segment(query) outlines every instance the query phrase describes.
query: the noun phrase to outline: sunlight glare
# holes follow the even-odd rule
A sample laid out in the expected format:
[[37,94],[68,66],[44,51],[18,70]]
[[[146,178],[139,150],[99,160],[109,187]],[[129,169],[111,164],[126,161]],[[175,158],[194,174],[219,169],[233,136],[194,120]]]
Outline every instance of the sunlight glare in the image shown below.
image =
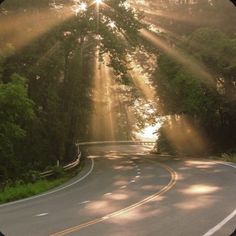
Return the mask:
[[99,5],[103,3],[103,0],[95,0],[96,4]]
[[83,13],[87,11],[87,7],[88,7],[86,3],[85,2],[81,2],[80,4],[74,6],[72,10],[75,12],[76,16],[80,13]]
[[116,28],[116,25],[114,21],[111,21],[108,25],[112,30]]
[[142,130],[141,131],[136,133],[136,137],[141,140],[152,141],[156,141],[157,137],[156,131],[161,127],[161,122],[158,123],[154,125],[150,125],[146,127]]
[[87,9],[87,4],[84,2],[83,1],[80,5],[81,12],[82,11],[86,11]]

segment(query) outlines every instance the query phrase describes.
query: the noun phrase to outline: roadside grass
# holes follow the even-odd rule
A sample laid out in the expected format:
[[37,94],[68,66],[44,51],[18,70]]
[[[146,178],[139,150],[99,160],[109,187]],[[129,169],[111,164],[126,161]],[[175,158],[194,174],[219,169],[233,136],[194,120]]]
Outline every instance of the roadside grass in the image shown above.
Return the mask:
[[1,189],[0,187],[0,204],[1,204],[22,199],[36,195],[47,191],[59,186],[63,184],[75,176],[79,174],[82,170],[85,164],[84,159],[82,158],[79,166],[74,170],[69,173],[67,173],[60,168],[53,168],[54,172],[54,177],[51,179],[40,179],[33,183],[25,183],[19,182],[13,185],[8,185]]
[[13,186],[6,186],[0,193],[0,204],[29,197],[44,192],[60,185],[64,183],[70,178],[69,176],[65,176],[57,179],[52,180],[48,180],[44,179],[45,180],[40,180],[34,183],[20,184],[16,184]]
[[228,154],[224,153],[220,156],[210,156],[210,159],[223,161],[236,163],[236,153],[232,154]]

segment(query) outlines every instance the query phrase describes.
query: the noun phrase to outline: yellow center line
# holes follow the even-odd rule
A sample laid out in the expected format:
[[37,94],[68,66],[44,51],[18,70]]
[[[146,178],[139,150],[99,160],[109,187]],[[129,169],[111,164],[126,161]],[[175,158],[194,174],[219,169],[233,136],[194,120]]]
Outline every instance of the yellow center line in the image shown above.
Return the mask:
[[160,165],[170,173],[171,177],[169,183],[156,193],[147,197],[144,199],[138,202],[127,207],[112,213],[96,219],[86,222],[70,228],[64,230],[57,233],[54,233],[48,236],[62,236],[66,235],[70,233],[76,232],[82,229],[99,223],[104,221],[115,217],[125,213],[141,206],[159,197],[164,194],[168,191],[176,184],[178,175],[177,174],[173,169],[168,166],[164,164],[160,164],[159,162],[159,166]]

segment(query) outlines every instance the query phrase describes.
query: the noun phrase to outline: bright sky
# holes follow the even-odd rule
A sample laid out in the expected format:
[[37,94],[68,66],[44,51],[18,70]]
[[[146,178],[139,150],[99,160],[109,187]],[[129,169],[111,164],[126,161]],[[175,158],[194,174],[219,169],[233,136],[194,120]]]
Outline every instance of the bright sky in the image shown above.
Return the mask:
[[135,133],[137,139],[139,139],[143,141],[155,141],[157,140],[157,136],[156,131],[161,127],[161,123],[158,123],[154,125],[150,125],[146,127],[142,130],[139,132]]

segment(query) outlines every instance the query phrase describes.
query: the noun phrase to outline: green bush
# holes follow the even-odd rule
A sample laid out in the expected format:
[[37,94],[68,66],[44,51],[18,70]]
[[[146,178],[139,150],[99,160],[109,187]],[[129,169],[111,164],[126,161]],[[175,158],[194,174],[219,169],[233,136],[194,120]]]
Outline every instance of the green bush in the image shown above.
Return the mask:
[[59,166],[55,166],[52,168],[53,174],[54,172],[53,176],[56,178],[60,178],[65,176],[66,174],[63,168],[64,167]]
[[34,183],[28,183],[26,184],[22,182],[24,181],[19,181],[13,185],[6,185],[0,193],[0,203],[4,203],[28,197],[44,192],[57,186],[58,186],[63,183],[68,179],[67,177],[63,177],[55,180],[40,180]]
[[25,174],[22,176],[22,177],[24,181],[24,182],[29,183],[34,183],[40,179],[40,172],[38,171],[31,170],[29,171]]

